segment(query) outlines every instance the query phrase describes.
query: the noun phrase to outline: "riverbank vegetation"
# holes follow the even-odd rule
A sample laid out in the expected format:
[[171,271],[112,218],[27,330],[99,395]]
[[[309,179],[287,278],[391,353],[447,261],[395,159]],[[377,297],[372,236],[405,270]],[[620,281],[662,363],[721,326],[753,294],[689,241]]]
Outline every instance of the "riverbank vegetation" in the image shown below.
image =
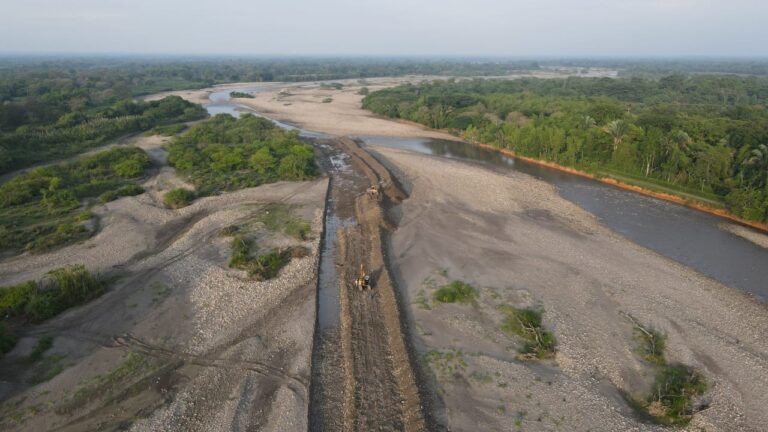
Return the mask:
[[238,119],[226,114],[220,114],[209,120],[196,125],[169,145],[168,162],[186,177],[197,189],[198,194],[203,196],[222,191],[228,191],[255,186],[281,180],[306,180],[318,175],[312,147],[300,141],[296,132],[283,131],[268,120],[248,114],[243,115]]
[[229,94],[231,98],[254,98],[253,94],[237,91],[233,91],[229,93]]
[[97,297],[103,293],[106,285],[103,279],[90,273],[82,265],[78,265],[51,270],[43,281],[28,281],[14,286],[0,287],[0,347],[3,352],[8,352],[15,344],[16,338],[10,328],[16,328],[28,324],[36,324],[52,318],[68,309],[85,303]]
[[525,156],[583,170],[601,176],[614,176],[622,181],[669,191],[713,205],[722,205],[740,217],[761,222],[768,221],[768,113],[768,78],[702,75],[688,76],[678,74],[656,79],[603,79],[593,78],[494,80],[439,81],[380,90],[365,97],[362,106],[378,114],[417,122],[433,128],[446,129],[471,141],[485,143]]
[[72,161],[34,169],[19,175],[0,185],[0,251],[17,253],[21,251],[40,252],[87,238],[94,232],[86,224],[94,215],[86,210],[87,205],[96,201],[106,202],[121,196],[137,194],[143,192],[137,182],[151,165],[150,157],[142,150],[134,147],[118,147]]

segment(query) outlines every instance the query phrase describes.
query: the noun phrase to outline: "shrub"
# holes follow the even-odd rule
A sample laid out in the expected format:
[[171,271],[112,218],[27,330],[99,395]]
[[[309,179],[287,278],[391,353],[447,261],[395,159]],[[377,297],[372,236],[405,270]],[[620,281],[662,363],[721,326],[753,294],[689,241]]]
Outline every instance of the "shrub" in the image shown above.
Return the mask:
[[250,241],[240,236],[236,236],[231,242],[232,251],[232,255],[229,262],[229,268],[235,268],[244,269],[250,261],[251,259],[249,255],[251,246]]
[[103,193],[99,195],[99,202],[104,203],[110,202],[118,198],[119,196],[117,192],[115,191],[110,190]]
[[433,298],[436,302],[445,303],[471,303],[475,301],[477,296],[477,292],[475,288],[461,281],[453,281],[448,284],[440,288],[433,293]]
[[87,221],[95,217],[95,214],[91,211],[89,209],[78,214],[75,219],[76,221],[81,222]]
[[129,159],[119,162],[114,165],[114,170],[117,175],[124,178],[133,178],[137,177],[142,174],[145,168],[144,164],[139,161],[135,159]]
[[229,94],[231,98],[254,98],[253,94],[242,92],[237,91],[233,91],[229,93]]
[[293,255],[293,251],[290,247],[289,249],[279,250],[274,250],[264,255],[259,256],[252,262],[248,271],[249,275],[258,279],[259,280],[264,280],[271,279],[277,276],[282,268],[289,263]]
[[231,225],[221,229],[218,234],[222,237],[228,237],[233,236],[239,232],[240,228],[236,225]]
[[706,382],[700,374],[689,366],[681,364],[673,364],[662,367],[657,374],[648,402],[660,404],[665,411],[665,415],[674,425],[684,420],[687,424],[688,417],[692,414],[691,398],[703,394],[707,387]]
[[520,353],[527,357],[534,356],[537,358],[545,358],[552,357],[556,351],[556,339],[553,333],[542,329],[542,311],[531,308],[518,309],[508,305],[502,305],[498,308],[505,316],[501,325],[501,329],[505,334],[518,336],[524,339],[526,343],[520,348]]
[[67,309],[89,301],[104,293],[104,283],[87,271],[83,265],[77,265],[53,270],[48,273],[49,280],[39,284],[37,289],[27,303],[24,311],[26,316],[33,322],[41,322],[57,315]]
[[650,329],[635,327],[635,334],[640,343],[639,351],[645,360],[651,363],[662,365],[666,362],[664,354],[666,346],[666,336],[654,329]]
[[667,364],[665,357],[666,337],[658,331],[644,326],[630,315],[626,314],[627,318],[633,323],[639,345],[638,350],[645,360],[655,365],[657,369],[654,383],[648,395],[637,399],[625,393],[624,396],[630,406],[640,413],[642,417],[663,425],[682,426],[689,422],[694,412],[693,399],[706,391],[707,385],[705,378],[692,367],[682,364]]
[[241,236],[237,236],[231,241],[232,253],[229,263],[229,268],[235,268],[247,271],[248,275],[258,280],[264,280],[271,279],[277,276],[282,268],[290,262],[293,257],[299,257],[307,255],[305,248],[290,248],[279,250],[273,250],[263,255],[254,257],[249,254],[253,243]]
[[18,316],[22,314],[25,308],[27,303],[37,290],[38,287],[36,282],[32,281],[29,281],[24,283],[12,286],[4,287],[0,287],[0,316],[4,317],[7,316]]
[[187,189],[181,188],[171,190],[164,195],[164,202],[169,208],[176,209],[188,206],[194,198],[195,196],[194,192]]
[[140,195],[146,191],[140,186],[136,184],[129,184],[120,188],[117,192],[119,196],[131,196]]
[[66,222],[56,226],[55,230],[44,235],[40,235],[26,245],[26,250],[33,253],[41,253],[52,249],[60,245],[71,243],[81,240],[88,237],[88,230],[82,225],[72,222]]
[[29,281],[15,286],[0,288],[0,310],[4,315],[17,316],[23,316],[33,322],[41,322],[54,316],[69,308],[86,302],[100,295],[104,290],[104,283],[98,278],[90,274],[82,265],[54,269],[48,273],[47,279],[42,282]]

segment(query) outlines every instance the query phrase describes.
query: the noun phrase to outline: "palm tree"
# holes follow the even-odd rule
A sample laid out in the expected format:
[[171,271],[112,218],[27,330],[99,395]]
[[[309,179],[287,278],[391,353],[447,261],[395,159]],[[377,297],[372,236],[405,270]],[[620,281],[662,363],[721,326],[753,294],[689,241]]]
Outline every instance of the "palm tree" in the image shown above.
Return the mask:
[[768,182],[768,145],[764,144],[760,144],[757,148],[753,149],[747,156],[742,163],[746,167],[751,169],[757,171],[759,186],[765,186]]
[[629,131],[629,125],[622,120],[613,120],[606,125],[603,129],[603,131],[611,136],[613,140],[613,147],[614,153],[621,144],[625,136]]
[[579,127],[582,129],[586,130],[591,129],[591,128],[596,126],[597,123],[596,123],[595,119],[588,115],[585,115],[579,119]]
[[682,150],[687,150],[693,141],[691,137],[684,131],[680,130],[675,130],[672,134],[671,138],[674,143]]

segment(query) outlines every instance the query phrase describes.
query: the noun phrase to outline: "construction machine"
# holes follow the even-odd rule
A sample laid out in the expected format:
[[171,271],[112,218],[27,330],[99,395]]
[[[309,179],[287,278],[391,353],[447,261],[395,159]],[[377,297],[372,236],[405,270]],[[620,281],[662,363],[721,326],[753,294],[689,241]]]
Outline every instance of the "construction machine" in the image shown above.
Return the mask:
[[371,185],[367,190],[367,195],[373,200],[379,200],[381,196],[380,189],[379,185]]
[[355,286],[360,290],[369,289],[371,288],[370,275],[366,274],[364,270],[363,264],[360,264],[360,273],[359,277],[355,279]]

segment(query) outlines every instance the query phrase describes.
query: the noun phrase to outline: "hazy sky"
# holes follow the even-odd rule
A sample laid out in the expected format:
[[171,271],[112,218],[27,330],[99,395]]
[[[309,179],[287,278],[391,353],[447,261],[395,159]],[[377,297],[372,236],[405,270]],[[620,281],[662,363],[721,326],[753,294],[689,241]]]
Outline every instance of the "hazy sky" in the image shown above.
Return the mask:
[[217,0],[0,0],[0,52],[244,54],[497,55],[534,56],[768,56],[768,0],[376,0]]

